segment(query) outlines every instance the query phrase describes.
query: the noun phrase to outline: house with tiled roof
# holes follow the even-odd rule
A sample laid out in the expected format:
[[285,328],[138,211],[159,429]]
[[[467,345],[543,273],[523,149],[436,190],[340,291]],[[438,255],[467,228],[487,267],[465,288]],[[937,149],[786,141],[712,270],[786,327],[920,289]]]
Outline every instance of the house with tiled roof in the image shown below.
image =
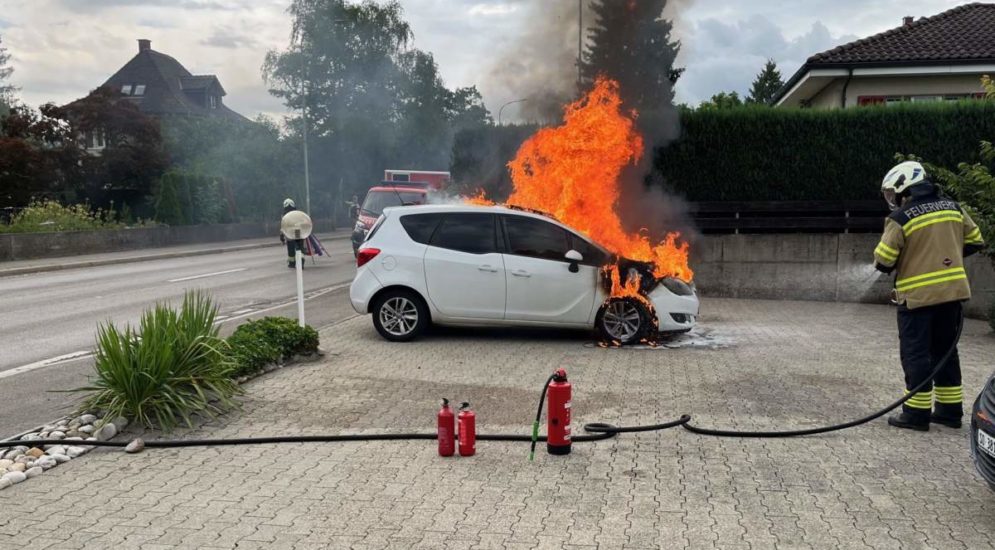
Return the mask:
[[103,85],[118,90],[130,101],[135,102],[143,113],[156,116],[169,115],[217,116],[241,120],[248,120],[223,104],[223,97],[227,94],[216,75],[194,75],[173,57],[153,50],[150,40],[140,39],[137,55],[109,78]]
[[995,4],[973,3],[957,7],[931,17],[905,17],[899,27],[813,55],[789,80],[774,98],[773,104],[780,107],[845,108],[867,105],[960,100],[979,96],[984,92],[980,80],[983,75],[995,75]]

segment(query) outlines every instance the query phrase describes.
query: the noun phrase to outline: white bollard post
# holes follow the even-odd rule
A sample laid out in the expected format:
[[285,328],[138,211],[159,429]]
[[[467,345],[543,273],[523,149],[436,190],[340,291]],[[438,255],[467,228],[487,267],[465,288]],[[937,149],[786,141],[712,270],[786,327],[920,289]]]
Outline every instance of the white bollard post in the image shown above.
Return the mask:
[[299,327],[305,327],[304,299],[303,280],[303,253],[298,249],[295,254],[298,308]]

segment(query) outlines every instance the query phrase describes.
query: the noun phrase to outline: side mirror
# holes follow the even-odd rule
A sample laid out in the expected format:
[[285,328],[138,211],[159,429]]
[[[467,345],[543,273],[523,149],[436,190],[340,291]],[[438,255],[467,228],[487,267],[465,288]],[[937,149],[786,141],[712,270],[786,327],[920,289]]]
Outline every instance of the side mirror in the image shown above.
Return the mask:
[[575,250],[570,250],[565,254],[565,258],[569,263],[569,271],[573,273],[579,272],[579,264],[583,259],[583,255]]

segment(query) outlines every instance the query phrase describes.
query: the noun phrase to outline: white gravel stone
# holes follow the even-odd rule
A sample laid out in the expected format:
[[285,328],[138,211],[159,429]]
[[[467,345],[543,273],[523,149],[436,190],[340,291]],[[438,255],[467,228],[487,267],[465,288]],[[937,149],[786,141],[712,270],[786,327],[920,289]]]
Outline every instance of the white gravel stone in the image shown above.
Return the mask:
[[108,423],[103,426],[98,430],[94,434],[98,441],[106,441],[112,438],[117,434],[117,430],[116,426],[112,423]]
[[62,439],[66,436],[65,432],[56,430],[57,431],[52,431],[49,435],[50,440],[51,439]]
[[14,463],[13,460],[6,459],[2,459],[1,461],[0,459],[0,469],[5,469],[10,466]]
[[16,484],[26,480],[26,476],[23,472],[15,471],[13,472],[9,472],[2,477],[1,479],[9,480],[11,484]]
[[72,459],[67,455],[63,454],[52,454],[54,455],[49,455],[58,463],[62,463],[67,462]]
[[95,429],[93,425],[89,424],[82,426],[78,429],[79,432],[87,434],[92,433],[93,433]]
[[92,424],[98,420],[96,416],[92,414],[84,414],[78,418],[79,423],[82,425]]
[[70,421],[69,419],[59,419],[55,424],[55,426],[59,427],[63,427],[68,426],[68,425]]
[[22,441],[31,441],[41,439],[40,435],[37,433],[28,433],[30,434],[26,434],[19,439]]
[[125,448],[125,452],[133,454],[142,452],[145,447],[145,443],[141,438],[137,438],[130,442]]
[[0,477],[0,490],[4,489],[11,486],[12,482],[2,477]]
[[65,440],[66,441],[81,441],[85,438],[83,438],[79,436],[74,436],[70,437],[66,437]]
[[127,418],[119,416],[111,421],[115,426],[119,432],[129,425],[129,421]]
[[33,460],[34,458],[33,456],[27,455],[23,455],[18,457],[14,460],[15,464],[24,464]]
[[46,453],[51,456],[59,454],[64,455],[66,454],[66,450],[64,446],[58,445],[47,450]]
[[66,454],[71,458],[76,458],[81,455],[86,453],[88,449],[82,447],[75,446],[66,448]]
[[18,462],[8,467],[8,472],[23,472],[28,469],[25,463]]
[[49,456],[43,456],[35,461],[35,467],[39,467],[45,470],[49,469],[57,465],[57,461],[53,457]]
[[25,471],[25,476],[29,479],[35,477],[43,472],[43,468],[39,467],[40,466],[35,466]]

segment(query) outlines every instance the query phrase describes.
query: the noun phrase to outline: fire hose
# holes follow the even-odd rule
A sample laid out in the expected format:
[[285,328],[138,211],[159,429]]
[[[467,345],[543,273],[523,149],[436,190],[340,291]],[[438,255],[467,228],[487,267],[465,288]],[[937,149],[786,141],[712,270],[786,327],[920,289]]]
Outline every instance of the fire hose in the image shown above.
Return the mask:
[[[689,432],[704,436],[750,438],[784,438],[816,435],[856,427],[875,420],[901,406],[931,383],[954,354],[963,329],[964,318],[962,313],[951,345],[928,377],[902,397],[881,410],[860,418],[838,424],[795,430],[771,431],[746,431],[706,428],[690,424],[691,416],[686,414],[677,419],[657,424],[630,426],[617,426],[605,423],[589,423],[582,426],[587,435],[574,436],[571,441],[579,443],[599,441],[613,438],[622,433],[661,431],[680,426]],[[387,433],[383,434],[357,434],[282,436],[221,439],[152,440],[143,442],[143,448],[172,448],[202,446],[221,446],[296,443],[312,443],[381,441],[435,440],[439,436],[435,433]],[[477,434],[476,439],[484,441],[531,442],[530,459],[534,456],[536,442],[547,441],[547,436],[539,435],[539,426],[547,391],[557,373],[553,373],[546,381],[540,393],[539,404],[531,435],[517,434]],[[125,448],[134,442],[118,441],[69,441],[62,439],[38,439],[34,440],[17,440],[0,443],[0,449],[26,444],[34,446],[77,444],[83,446]]]

